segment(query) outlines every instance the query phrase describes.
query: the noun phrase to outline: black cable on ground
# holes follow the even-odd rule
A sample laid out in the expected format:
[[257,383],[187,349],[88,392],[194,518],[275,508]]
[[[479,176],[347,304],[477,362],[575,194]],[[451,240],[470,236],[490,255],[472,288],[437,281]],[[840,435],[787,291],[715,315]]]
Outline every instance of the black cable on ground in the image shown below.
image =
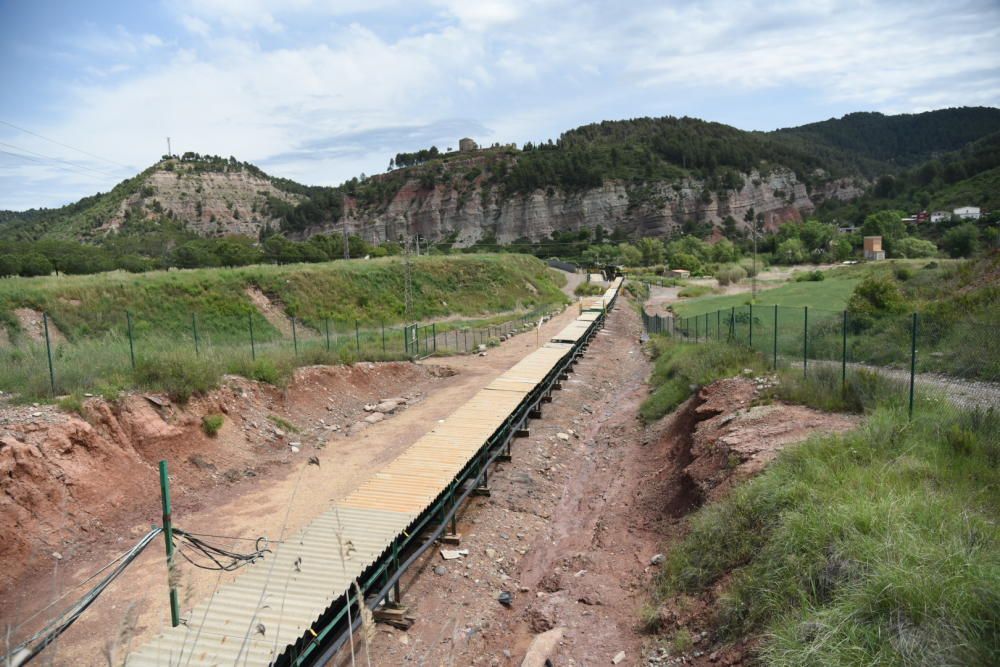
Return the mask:
[[252,564],[263,558],[265,553],[272,553],[268,547],[269,543],[267,537],[258,537],[255,541],[255,550],[249,553],[240,553],[221,548],[208,543],[196,535],[178,528],[173,528],[173,534],[178,543],[178,553],[190,563],[201,569],[223,571],[234,571],[246,565]]
[[119,559],[118,565],[70,608],[28,639],[17,646],[3,658],[3,664],[9,667],[18,667],[29,662],[54,641],[77,620],[80,616],[101,594],[142,552],[163,530],[157,527],[150,530],[132,549]]

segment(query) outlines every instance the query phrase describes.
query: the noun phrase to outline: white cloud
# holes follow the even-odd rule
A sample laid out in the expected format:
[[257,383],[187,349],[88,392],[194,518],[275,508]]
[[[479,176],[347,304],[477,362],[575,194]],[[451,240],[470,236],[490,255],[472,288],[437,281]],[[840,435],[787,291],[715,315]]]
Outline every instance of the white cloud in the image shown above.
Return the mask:
[[[176,34],[91,26],[74,42],[75,54],[83,63],[54,103],[61,112],[47,123],[24,122],[39,131],[125,163],[149,164],[163,152],[164,136],[171,135],[176,149],[223,154],[261,162],[308,183],[334,183],[359,173],[382,171],[393,152],[420,147],[406,142],[428,141],[428,135],[379,134],[380,128],[427,127],[443,119],[466,118],[479,123],[482,143],[547,139],[581,122],[669,112],[717,118],[723,112],[694,105],[721,94],[738,100],[774,90],[787,97],[788,109],[807,105],[897,112],[966,104],[999,103],[1000,7],[988,0],[928,3],[833,1],[663,3],[649,0],[626,4],[561,0],[435,0],[421,5],[394,0],[182,0],[173,6]],[[0,176],[0,209],[13,190]],[[804,120],[792,115],[774,119],[772,127]]]

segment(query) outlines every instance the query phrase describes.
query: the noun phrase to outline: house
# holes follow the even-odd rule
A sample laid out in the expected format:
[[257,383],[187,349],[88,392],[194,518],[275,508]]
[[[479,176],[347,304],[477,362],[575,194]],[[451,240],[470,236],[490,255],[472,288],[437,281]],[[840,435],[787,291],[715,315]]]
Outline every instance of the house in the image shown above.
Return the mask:
[[476,151],[479,147],[478,145],[473,139],[465,137],[467,138],[461,138],[459,142],[459,151],[463,152]]
[[885,260],[885,253],[882,247],[882,236],[867,236],[863,238],[864,248],[864,257],[868,260]]
[[978,220],[981,216],[981,211],[980,207],[967,206],[954,209],[953,213],[956,218],[963,220]]
[[666,275],[669,277],[683,279],[689,278],[691,273],[689,270],[681,269],[671,269],[666,272]]
[[947,211],[935,211],[930,214],[930,223],[938,223],[950,220],[951,216],[951,213]]
[[915,222],[918,224],[923,224],[928,223],[930,218],[930,214],[926,210],[922,210],[915,215]]

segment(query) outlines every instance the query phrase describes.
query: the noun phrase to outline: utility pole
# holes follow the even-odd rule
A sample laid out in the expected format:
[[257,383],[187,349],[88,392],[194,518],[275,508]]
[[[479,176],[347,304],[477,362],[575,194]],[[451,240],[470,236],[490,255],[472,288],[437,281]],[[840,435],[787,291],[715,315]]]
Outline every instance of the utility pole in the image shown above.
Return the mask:
[[412,280],[410,256],[410,239],[408,238],[404,248],[405,278],[405,320],[409,322],[412,306]]
[[415,237],[416,247],[416,254],[419,258],[420,254],[420,236],[418,233]]
[[346,260],[350,259],[349,242],[349,237],[348,233],[347,220],[345,216],[343,226],[343,245],[344,259]]
[[172,157],[171,142],[171,140],[169,136],[166,138],[167,142],[168,149],[167,153],[168,157]]

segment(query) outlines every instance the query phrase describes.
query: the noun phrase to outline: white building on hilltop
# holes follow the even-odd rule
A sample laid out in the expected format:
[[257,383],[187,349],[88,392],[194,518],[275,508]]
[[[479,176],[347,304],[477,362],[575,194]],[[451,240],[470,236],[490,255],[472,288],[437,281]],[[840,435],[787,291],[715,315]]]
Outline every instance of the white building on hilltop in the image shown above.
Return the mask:
[[981,210],[979,207],[967,206],[965,207],[960,207],[953,210],[954,217],[964,220],[978,220],[981,216]]

